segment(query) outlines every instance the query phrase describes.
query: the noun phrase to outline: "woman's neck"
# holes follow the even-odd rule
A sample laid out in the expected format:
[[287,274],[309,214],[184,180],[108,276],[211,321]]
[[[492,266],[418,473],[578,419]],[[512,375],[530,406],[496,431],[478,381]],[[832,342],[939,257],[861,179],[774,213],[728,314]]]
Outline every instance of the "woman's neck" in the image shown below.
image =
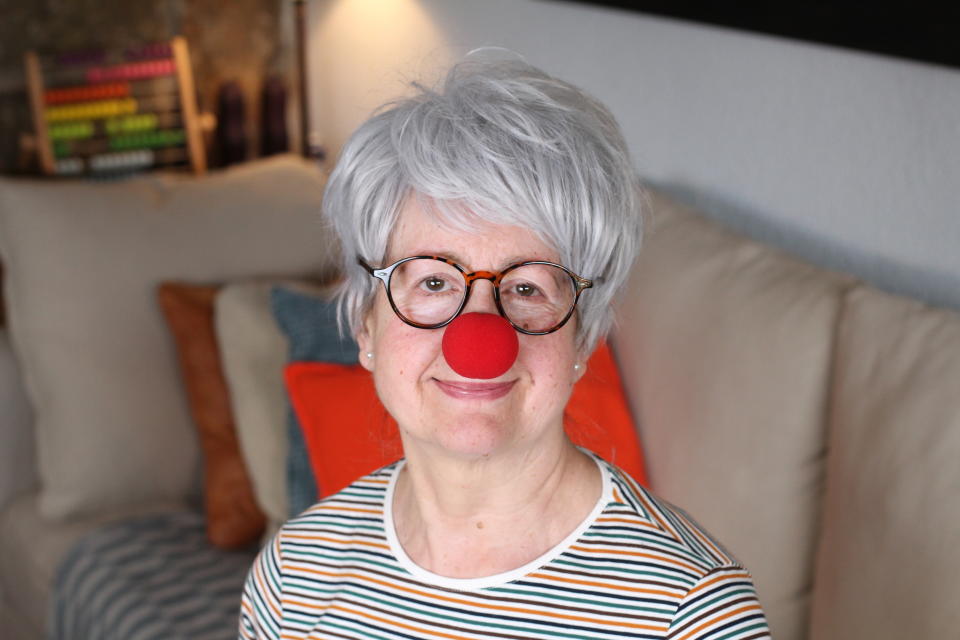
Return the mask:
[[465,461],[414,449],[407,451],[407,461],[396,481],[392,503],[393,523],[397,537],[405,552],[415,564],[436,574],[457,578],[481,577],[509,571],[530,562],[558,544],[586,518],[600,497],[602,483],[596,463],[563,437],[550,445]]

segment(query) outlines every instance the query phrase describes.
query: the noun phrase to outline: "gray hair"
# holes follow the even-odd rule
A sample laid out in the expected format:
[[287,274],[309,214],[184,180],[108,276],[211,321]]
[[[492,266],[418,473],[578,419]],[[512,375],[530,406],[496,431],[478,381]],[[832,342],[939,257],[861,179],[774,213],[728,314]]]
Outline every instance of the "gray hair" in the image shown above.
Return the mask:
[[596,284],[579,298],[577,320],[577,349],[588,354],[613,323],[612,300],[625,282],[641,241],[643,195],[620,129],[609,110],[583,91],[519,60],[486,60],[469,57],[452,67],[437,90],[414,84],[416,95],[384,105],[349,138],[327,183],[322,210],[341,238],[343,281],[338,295],[342,317],[356,334],[381,284],[355,263],[357,255],[380,268],[400,210],[408,197],[415,197],[440,219],[466,228],[478,217],[490,223],[528,227],[558,252],[564,265]]

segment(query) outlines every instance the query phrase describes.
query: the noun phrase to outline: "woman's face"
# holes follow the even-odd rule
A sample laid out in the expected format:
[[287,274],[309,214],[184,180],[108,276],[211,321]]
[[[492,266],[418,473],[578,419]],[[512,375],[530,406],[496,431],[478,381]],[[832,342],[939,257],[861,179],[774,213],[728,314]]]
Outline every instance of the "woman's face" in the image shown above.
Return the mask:
[[[455,373],[444,359],[441,346],[444,329],[425,330],[411,327],[399,319],[390,306],[383,287],[378,287],[377,297],[357,338],[361,349],[361,361],[373,374],[379,397],[400,426],[405,447],[438,448],[444,453],[472,459],[504,452],[534,451],[542,444],[562,438],[562,415],[573,385],[580,374],[574,367],[578,360],[575,345],[575,317],[555,333],[541,336],[519,335],[519,354],[513,366],[504,374],[491,380],[472,380]],[[434,255],[448,257],[470,271],[483,270],[498,271],[514,263],[529,260],[559,261],[559,256],[526,228],[485,224],[475,233],[447,229],[422,211],[415,198],[410,198],[400,215],[390,243],[385,265],[412,255]],[[464,312],[496,313],[492,282],[477,280]]]

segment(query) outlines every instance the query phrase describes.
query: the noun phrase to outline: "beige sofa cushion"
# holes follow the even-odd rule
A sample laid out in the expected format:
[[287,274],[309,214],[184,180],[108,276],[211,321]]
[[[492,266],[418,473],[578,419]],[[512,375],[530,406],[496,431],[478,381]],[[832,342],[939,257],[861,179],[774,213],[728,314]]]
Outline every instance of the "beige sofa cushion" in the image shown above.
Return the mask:
[[329,264],[330,253],[319,215],[323,179],[320,170],[300,159],[285,155],[198,178],[153,174],[116,183],[0,181],[0,247],[5,263],[11,337],[35,411],[42,515],[53,518],[75,517],[156,500],[185,499],[195,489],[200,471],[195,430],[191,424],[172,343],[155,300],[155,287],[160,281],[218,282],[257,275],[295,275],[319,272]]
[[850,293],[838,334],[835,392],[831,413],[823,537],[817,559],[811,637],[816,640],[859,638],[885,639],[957,637],[960,629],[960,472],[960,314],[924,306],[919,303],[864,287]]
[[0,327],[0,406],[3,412],[0,416],[0,495],[0,510],[19,493],[36,483],[36,466],[34,448],[33,419],[28,398],[22,383],[21,374],[11,348],[8,332],[5,327]]
[[283,378],[288,352],[287,339],[275,321],[271,310],[270,291],[275,284],[293,281],[245,281],[230,284],[222,289],[216,299],[215,323],[226,376],[230,387],[232,406],[242,453],[252,480],[258,504],[268,517],[267,535],[271,535],[289,516],[286,480],[287,434],[287,399]]
[[823,421],[826,408],[832,337],[843,292],[853,281],[800,262],[775,250],[729,232],[657,194],[652,195],[652,225],[625,295],[613,344],[641,434],[653,490],[684,509],[721,540],[751,570],[775,637],[790,640],[804,637],[823,472]]

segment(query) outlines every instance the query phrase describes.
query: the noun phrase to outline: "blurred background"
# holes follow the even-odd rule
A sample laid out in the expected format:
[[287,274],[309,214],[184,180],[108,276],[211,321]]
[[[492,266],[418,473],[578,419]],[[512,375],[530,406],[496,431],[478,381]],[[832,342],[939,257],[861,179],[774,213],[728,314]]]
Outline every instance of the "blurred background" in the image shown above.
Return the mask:
[[[36,160],[23,148],[33,129],[26,93],[23,56],[29,49],[46,56],[99,49],[115,50],[182,35],[187,40],[208,163],[215,167],[285,149],[332,158],[348,135],[377,105],[405,91],[410,80],[431,82],[454,60],[478,46],[502,46],[587,89],[611,107],[622,124],[643,178],[685,201],[700,206],[740,231],[790,250],[822,266],[849,271],[889,290],[960,308],[960,228],[954,185],[960,182],[960,79],[958,46],[944,25],[954,24],[952,9],[913,4],[909,9],[861,8],[850,3],[810,3],[774,10],[743,3],[726,11],[701,2],[574,2],[545,0],[312,0],[303,3],[303,39],[297,39],[296,1],[242,0],[225,5],[211,0],[160,0],[132,3],[103,0],[22,2],[2,0],[0,32],[0,173],[35,171]],[[285,117],[263,116],[271,95]],[[302,103],[298,75],[302,69],[307,89]],[[300,132],[301,105],[309,120],[307,131]],[[271,118],[275,130],[272,140],[263,140]],[[305,63],[299,67],[297,52],[302,45]]]
[[[650,465],[652,485],[746,555],[778,638],[946,637],[955,631],[958,506],[956,377],[960,322],[941,308],[960,309],[960,41],[955,34],[960,8],[918,2],[896,7],[844,2],[732,3],[602,0],[0,0],[0,243],[10,310],[0,343],[0,638],[133,637],[103,618],[117,635],[42,633],[54,614],[67,632],[76,617],[101,618],[58,581],[60,568],[89,558],[80,537],[175,502],[172,517],[145,530],[190,531],[202,561],[231,574],[200,585],[189,571],[168,580],[205,621],[204,589],[221,594],[217,637],[235,637],[236,596],[263,531],[289,518],[307,454],[281,379],[287,361],[312,360],[286,345],[324,325],[298,306],[274,304],[278,290],[316,310],[330,303],[315,285],[332,271],[335,244],[318,218],[324,181],[346,139],[381,104],[409,91],[413,81],[431,86],[455,62],[479,47],[500,48],[585,89],[613,110],[665,225],[638,262],[614,349]],[[229,459],[222,513],[196,508],[221,459]],[[257,507],[235,519],[245,528],[225,542],[209,529],[245,504]],[[230,456],[200,452],[211,425],[230,434]],[[137,597],[95,558],[87,568],[118,596]],[[98,582],[91,579],[83,596],[113,606]],[[152,559],[134,521],[132,556]],[[370,405],[313,393],[319,404]],[[177,357],[195,347],[206,349],[207,360]],[[282,316],[306,325],[281,335]],[[678,211],[686,204],[720,225]],[[156,288],[180,291],[164,304]],[[171,559],[193,562],[175,547]]]

